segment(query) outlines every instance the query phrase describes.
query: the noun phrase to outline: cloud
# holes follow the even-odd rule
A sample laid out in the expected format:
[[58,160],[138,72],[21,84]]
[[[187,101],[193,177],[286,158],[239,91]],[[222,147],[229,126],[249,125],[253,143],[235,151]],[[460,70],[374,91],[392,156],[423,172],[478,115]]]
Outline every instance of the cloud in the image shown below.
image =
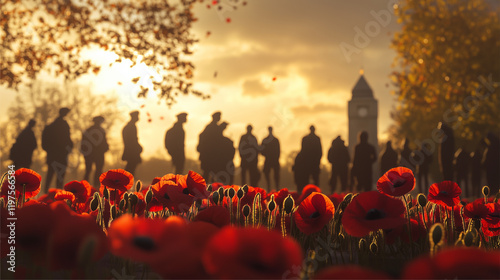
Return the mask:
[[323,113],[334,114],[344,113],[346,109],[346,106],[342,106],[337,104],[331,104],[319,103],[311,106],[309,105],[302,105],[296,106],[291,108],[292,113],[297,117],[302,117],[312,115],[325,114]]
[[263,83],[258,79],[247,79],[249,80],[245,80],[242,86],[243,90],[242,94],[244,95],[257,97],[261,96],[265,96],[271,94],[271,90],[270,89],[265,87]]

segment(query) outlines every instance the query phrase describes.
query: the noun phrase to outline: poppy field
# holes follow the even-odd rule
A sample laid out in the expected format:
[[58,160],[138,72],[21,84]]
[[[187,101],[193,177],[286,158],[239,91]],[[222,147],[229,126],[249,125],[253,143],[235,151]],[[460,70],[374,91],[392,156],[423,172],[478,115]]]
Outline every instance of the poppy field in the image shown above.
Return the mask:
[[462,199],[460,186],[451,180],[429,185],[428,195],[420,194],[414,197],[409,193],[415,188],[415,177],[410,169],[398,167],[390,170],[377,181],[377,190],[359,193],[324,194],[317,186],[307,185],[300,194],[284,188],[267,193],[264,189],[250,186],[207,184],[202,176],[192,171],[185,175],[169,174],[156,178],[148,185],[134,179],[130,173],[121,169],[111,169],[100,176],[100,186],[91,186],[86,180],[66,182],[63,189],[50,189],[48,193],[39,196],[41,176],[32,170],[23,168],[3,174],[1,189],[1,229],[2,279],[218,279],[498,279],[500,275],[500,206],[498,194],[489,194],[489,187],[484,187],[476,200]]

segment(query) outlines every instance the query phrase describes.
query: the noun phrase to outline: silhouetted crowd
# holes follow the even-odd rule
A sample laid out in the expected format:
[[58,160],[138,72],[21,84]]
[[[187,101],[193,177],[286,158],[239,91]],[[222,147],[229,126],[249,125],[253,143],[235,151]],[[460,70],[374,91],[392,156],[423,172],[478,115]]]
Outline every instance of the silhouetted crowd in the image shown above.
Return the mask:
[[[359,192],[371,190],[374,180],[393,167],[402,166],[412,169],[416,175],[418,191],[423,192],[429,184],[429,174],[434,157],[434,146],[438,146],[437,157],[438,163],[443,180],[454,180],[461,186],[465,196],[477,196],[482,186],[481,181],[483,171],[492,194],[498,193],[500,183],[500,141],[497,135],[490,133],[472,153],[463,148],[456,150],[453,129],[442,122],[438,125],[439,137],[433,141],[424,141],[417,150],[411,150],[409,139],[405,139],[403,147],[399,155],[389,140],[379,158],[380,174],[373,174],[373,166],[377,161],[376,148],[368,142],[368,134],[365,130],[359,133],[352,158],[348,148],[339,135],[334,139],[326,157],[331,165],[331,176],[329,182],[332,193],[337,191],[338,181],[342,192]],[[215,112],[212,116],[212,120],[200,134],[197,149],[203,176],[208,182],[234,183],[235,169],[234,158],[236,151],[233,141],[223,134],[229,123],[221,121],[221,112]],[[237,149],[240,157],[241,183],[257,187],[262,176],[258,164],[259,154],[265,158],[262,171],[269,191],[273,184],[276,189],[280,189],[280,141],[274,136],[272,127],[268,127],[268,134],[260,144],[252,132],[253,126],[247,125],[245,134],[241,136]],[[73,148],[69,126],[65,119],[71,109],[61,107],[58,117],[44,128],[41,141],[42,147],[46,152],[47,173],[45,177],[44,192],[46,192],[56,174],[56,187],[62,188],[68,162],[68,156]],[[292,169],[296,185],[299,192],[309,183],[319,186],[320,164],[322,153],[321,139],[316,135],[314,126],[310,126],[310,133],[302,138],[301,149],[295,157]],[[89,180],[91,171],[95,168],[93,179],[94,185],[99,185],[99,178],[104,165],[104,155],[109,149],[105,131],[102,126],[105,119],[101,116],[95,116],[93,120],[93,125],[83,132],[79,149],[85,160],[85,171],[84,180]],[[172,127],[167,130],[165,137],[165,147],[171,158],[177,174],[183,174],[186,159],[185,154],[185,132],[183,126],[187,121],[187,113],[180,113]],[[122,130],[124,149],[121,159],[126,162],[125,170],[133,174],[140,163],[143,149],[139,142],[136,123],[139,119],[139,111],[131,111],[130,120]],[[20,133],[10,151],[10,158],[16,168],[30,168],[33,152],[37,147],[37,140],[33,131],[36,121],[30,120],[27,125]],[[274,176],[271,181],[271,170]]]

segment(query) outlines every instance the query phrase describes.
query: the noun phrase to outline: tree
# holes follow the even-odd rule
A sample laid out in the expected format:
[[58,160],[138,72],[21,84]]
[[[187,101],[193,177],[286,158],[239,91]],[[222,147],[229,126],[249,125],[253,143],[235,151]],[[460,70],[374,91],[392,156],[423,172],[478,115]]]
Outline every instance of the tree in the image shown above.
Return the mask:
[[[115,64],[127,59],[132,61],[133,65],[143,63],[158,73],[161,78],[145,77],[138,77],[132,80],[150,79],[154,86],[154,91],[169,105],[175,101],[175,96],[179,94],[193,94],[203,98],[207,96],[193,89],[191,80],[195,66],[187,60],[193,44],[197,42],[191,32],[192,23],[197,20],[192,13],[192,6],[198,0],[181,0],[177,1],[157,0],[138,0],[130,1],[108,0],[104,1],[80,0],[0,0],[1,13],[0,22],[0,37],[2,42],[0,46],[0,84],[17,89],[19,85],[35,80],[43,70],[54,76],[62,76],[65,80],[73,81],[83,74],[99,72],[101,65],[82,55],[86,50],[99,49],[115,53],[119,57]],[[137,96],[144,97],[148,92],[149,88],[141,88]]]
[[397,88],[395,93],[398,103],[391,115],[395,122],[389,131],[395,138],[402,139],[408,137],[413,140],[432,139],[432,130],[437,127],[438,122],[443,121],[453,127],[459,144],[474,147],[489,131],[500,132],[500,90],[500,29],[498,5],[480,0],[467,1],[461,0],[407,0],[401,2],[394,11],[403,28],[395,34],[392,44],[397,53],[395,64],[397,70],[393,72],[392,78]]
[[[119,118],[121,112],[117,107],[117,97],[90,94],[90,88],[81,87],[74,85],[69,85],[63,90],[58,84],[45,84],[41,82],[35,82],[28,88],[26,92],[19,93],[16,97],[16,101],[10,106],[7,112],[9,119],[7,122],[0,124],[0,131],[2,134],[3,144],[0,150],[1,153],[2,171],[8,163],[9,150],[18,134],[26,125],[30,119],[34,119],[38,122],[34,128],[35,135],[38,140],[38,147],[33,156],[33,166],[32,168],[40,172],[40,166],[45,165],[45,153],[41,148],[41,137],[42,131],[46,125],[50,123],[58,116],[58,112],[61,107],[69,107],[71,111],[66,118],[71,129],[71,135],[74,145],[74,149],[70,158],[70,167],[69,172],[76,173],[83,162],[83,157],[79,151],[80,143],[83,131],[91,125],[93,116],[102,115],[106,119],[102,126],[108,132]],[[120,149],[110,141],[111,150],[116,150]],[[108,135],[108,140],[111,140]]]

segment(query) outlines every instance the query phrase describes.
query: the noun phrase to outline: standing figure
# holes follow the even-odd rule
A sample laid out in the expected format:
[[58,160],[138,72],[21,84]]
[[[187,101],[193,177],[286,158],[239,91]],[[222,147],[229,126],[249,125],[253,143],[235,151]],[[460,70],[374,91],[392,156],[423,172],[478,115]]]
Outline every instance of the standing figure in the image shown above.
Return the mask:
[[490,195],[495,196],[499,192],[500,184],[500,140],[497,136],[490,132],[487,136],[487,147],[485,151],[482,163],[483,168],[486,172],[486,178],[487,184],[490,189]]
[[187,122],[187,113],[181,113],[177,115],[177,122],[166,132],[165,141],[165,147],[170,155],[172,159],[172,163],[175,167],[175,174],[182,174],[184,170],[185,162],[185,132],[183,128],[183,124]]
[[266,138],[263,139],[261,146],[261,152],[265,159],[264,163],[263,172],[266,180],[268,191],[271,191],[270,174],[271,170],[273,170],[275,185],[276,189],[280,188],[279,187],[280,179],[280,164],[279,160],[280,156],[280,143],[278,139],[273,135],[273,129],[270,125],[268,128],[269,134]]
[[[433,158],[432,150],[429,143],[423,143],[421,148],[418,150],[420,158],[417,167],[417,179],[419,192],[422,193],[429,187],[429,176],[430,166],[432,162]],[[413,157],[416,158],[416,156]]]
[[443,176],[443,180],[454,181],[453,174],[453,162],[455,150],[455,141],[452,128],[440,121],[438,128],[442,131],[442,135],[440,139],[438,160],[439,160],[440,169]]
[[243,185],[247,183],[246,176],[249,172],[250,180],[250,185],[256,188],[260,177],[260,173],[257,166],[258,165],[259,145],[256,137],[252,133],[252,126],[248,124],[247,129],[247,133],[241,136],[238,148],[241,160],[241,165],[240,163],[241,171],[241,177],[242,179],[241,184]]
[[37,147],[37,141],[35,135],[32,128],[36,125],[36,121],[32,118],[28,123],[28,124],[21,132],[18,136],[10,151],[9,159],[11,159],[16,169],[23,168],[30,168],[32,162],[32,158],[33,152]]
[[403,150],[401,151],[399,163],[398,165],[404,167],[411,169],[413,171],[415,171],[415,165],[411,162],[412,151],[409,146],[410,142],[408,138],[405,138],[404,144],[403,146]]
[[95,171],[93,181],[94,186],[99,186],[100,184],[99,178],[102,172],[105,160],[104,156],[105,152],[109,150],[109,146],[107,142],[105,129],[103,129],[101,125],[104,121],[104,119],[101,115],[93,118],[94,124],[86,130],[83,134],[81,143],[80,150],[84,157],[85,163],[85,171],[84,180],[89,181],[90,174],[92,169],[92,166],[95,165]]
[[217,151],[218,156],[214,157],[215,161],[213,165],[212,176],[213,180],[220,182],[226,185],[232,185],[234,181],[235,168],[233,160],[234,160],[235,151],[234,145],[232,140],[222,134],[227,127],[228,123],[224,122],[220,124],[219,130],[219,134],[215,140],[213,148]]
[[71,152],[73,148],[73,143],[70,136],[70,128],[68,124],[64,119],[71,109],[65,108],[61,108],[59,111],[59,116],[50,124],[45,127],[42,133],[42,147],[47,153],[47,161],[48,169],[46,177],[44,189],[46,193],[52,180],[53,175],[56,174],[56,188],[62,188],[67,167],[68,161],[68,156]]
[[485,145],[485,141],[481,141],[479,145],[471,155],[471,196],[477,196],[481,194],[481,189],[482,187],[481,182],[482,172],[482,168],[483,150],[481,146]]
[[302,146],[301,151],[305,165],[305,171],[307,174],[307,181],[309,181],[309,178],[312,177],[313,181],[316,186],[320,186],[319,185],[320,161],[322,156],[322,150],[320,138],[315,134],[315,127],[311,125],[310,128],[310,134],[306,135],[302,140]]
[[303,151],[300,151],[296,156],[294,162],[294,166],[293,164],[292,169],[294,176],[294,181],[297,187],[297,191],[299,194],[302,193],[303,188],[308,184],[309,178],[309,174],[307,170],[307,165],[306,158]]
[[351,169],[352,176],[356,177],[357,183],[357,192],[370,191],[373,177],[372,173],[372,165],[376,162],[377,158],[374,146],[368,143],[368,134],[365,130],[359,133],[359,141],[355,148],[352,170]]
[[380,158],[380,176],[382,176],[389,170],[398,166],[398,155],[396,151],[392,148],[392,143],[393,142],[389,141],[386,143],[386,147]]
[[464,197],[470,197],[469,186],[469,175],[470,163],[471,159],[470,154],[465,148],[459,148],[455,154],[455,158],[454,162],[456,174],[456,183],[461,187],[462,191]]
[[197,151],[199,152],[199,157],[201,168],[203,171],[203,178],[209,182],[211,181],[210,177],[214,170],[214,165],[219,152],[214,148],[216,142],[220,137],[221,132],[218,124],[221,118],[221,112],[216,112],[212,114],[212,120],[200,134],[199,137],[199,143],[197,147]]
[[128,161],[124,169],[134,175],[136,168],[141,161],[141,154],[143,149],[138,140],[138,134],[136,124],[139,119],[139,111],[133,111],[129,113],[131,118],[122,131],[122,137],[124,145],[124,151],[122,156],[122,160]]
[[339,178],[341,183],[341,187],[342,191],[347,191],[348,187],[348,165],[350,161],[350,157],[348,149],[339,135],[332,141],[332,145],[328,152],[328,160],[332,166],[332,172],[330,182],[331,192],[334,193],[337,187],[337,179]]

